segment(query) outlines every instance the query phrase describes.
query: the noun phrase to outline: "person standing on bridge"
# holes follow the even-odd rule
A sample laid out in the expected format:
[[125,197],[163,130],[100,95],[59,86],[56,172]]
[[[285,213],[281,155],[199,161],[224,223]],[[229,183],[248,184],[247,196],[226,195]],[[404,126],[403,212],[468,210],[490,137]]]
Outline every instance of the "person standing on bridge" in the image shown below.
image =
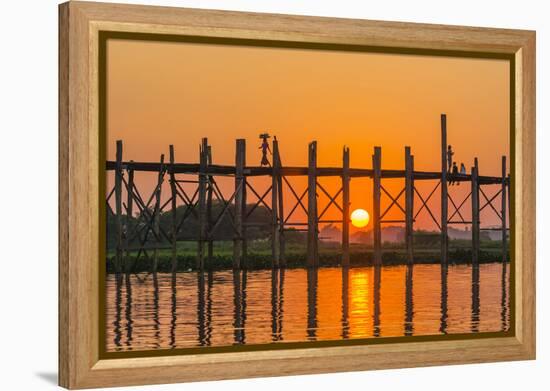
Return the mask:
[[453,157],[454,153],[451,145],[448,145],[447,154],[447,171],[451,173],[453,161]]
[[462,175],[466,175],[466,168],[463,162],[462,162],[460,166],[460,174]]
[[270,136],[268,133],[262,133],[264,134],[260,134],[259,138],[262,139],[262,143],[260,147],[258,148],[262,150],[262,153],[261,166],[270,166],[270,163],[267,157],[267,155],[268,151],[271,155],[271,150],[268,141],[267,141]]
[[455,163],[457,162],[453,162],[452,165],[451,177],[450,184],[453,185],[456,183],[459,184],[456,180],[456,175],[459,173],[457,164]]

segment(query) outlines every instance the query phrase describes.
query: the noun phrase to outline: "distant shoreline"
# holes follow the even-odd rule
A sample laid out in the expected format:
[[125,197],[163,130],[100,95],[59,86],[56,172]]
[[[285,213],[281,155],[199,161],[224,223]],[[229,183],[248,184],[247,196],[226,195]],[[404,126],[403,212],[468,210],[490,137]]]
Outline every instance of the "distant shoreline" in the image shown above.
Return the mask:
[[[271,259],[263,254],[250,253],[242,269],[251,270],[272,270]],[[210,262],[205,259],[205,271],[232,270],[232,258],[225,255],[215,255]],[[384,252],[382,256],[382,266],[388,266],[407,265],[406,253],[390,250]],[[136,262],[134,257],[129,257],[126,270],[133,273],[148,272],[152,271],[153,261],[142,257]],[[415,253],[414,264],[440,264],[439,251],[433,250],[420,250]],[[471,251],[459,249],[449,251],[449,265],[471,265]],[[374,266],[372,251],[368,252],[350,253],[350,267]],[[196,256],[188,255],[178,255],[178,263],[177,272],[196,271]],[[287,254],[285,268],[291,269],[296,268],[307,268],[305,254]],[[479,256],[479,263],[502,263],[500,252],[490,248],[489,252],[481,249]],[[340,256],[332,253],[326,254],[320,253],[319,267],[341,267]],[[157,272],[171,272],[171,258],[163,254],[158,257]],[[113,260],[107,260],[107,274],[115,273]]]

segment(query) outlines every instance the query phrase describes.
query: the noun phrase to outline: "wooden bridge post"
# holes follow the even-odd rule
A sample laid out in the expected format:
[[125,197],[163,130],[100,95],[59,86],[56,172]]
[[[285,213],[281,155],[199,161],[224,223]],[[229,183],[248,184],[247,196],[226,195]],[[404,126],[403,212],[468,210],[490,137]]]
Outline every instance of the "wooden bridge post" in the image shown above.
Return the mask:
[[246,270],[246,263],[248,251],[247,230],[248,230],[247,217],[247,177],[245,168],[246,166],[246,144],[245,144],[243,156],[243,173],[242,184],[242,206],[241,210],[242,220],[242,248],[241,263],[240,267]]
[[199,167],[198,195],[199,217],[199,234],[197,264],[197,269],[204,270],[205,247],[205,243],[208,239],[208,233],[207,228],[208,220],[206,204],[207,192],[207,156],[208,142],[207,138],[202,138],[201,144],[199,150],[200,154]]
[[126,227],[125,246],[126,251],[125,258],[125,264],[128,265],[130,261],[130,249],[129,251],[130,242],[129,242],[132,232],[133,224],[132,220],[133,214],[133,203],[134,199],[133,195],[134,179],[134,170],[132,167],[132,161],[131,161],[127,168],[128,178],[127,203]]
[[[213,179],[212,175],[208,175],[207,198],[206,204],[207,210],[207,232],[211,232],[210,231],[212,223],[212,212],[213,190]],[[213,258],[213,239],[208,237],[208,241],[207,258],[210,265]],[[212,150],[210,144],[207,147],[207,168],[212,164]]]
[[156,243],[154,251],[153,266],[153,272],[157,273],[156,272],[158,267],[158,249],[160,242],[160,218],[161,196],[161,192],[164,173],[164,154],[161,154],[160,159],[160,165],[157,180],[157,185],[155,195],[155,205],[153,213],[153,226]]
[[276,160],[278,169],[277,181],[278,197],[279,231],[279,242],[280,246],[279,253],[280,267],[286,267],[285,254],[285,248],[284,225],[283,193],[282,176],[281,171],[282,165],[278,143],[278,142],[275,138],[274,140],[274,150],[273,152],[274,160]]
[[308,230],[307,253],[307,261],[308,267],[314,267],[318,266],[318,226],[317,203],[317,171],[317,144],[315,140],[309,144],[308,153]]
[[234,245],[233,250],[234,254],[233,259],[233,268],[238,270],[241,266],[243,251],[243,231],[244,189],[245,184],[244,179],[245,156],[246,150],[245,139],[236,139],[236,146],[235,179],[235,220],[236,234],[234,238]]
[[343,152],[342,188],[342,252],[343,256],[342,261],[342,266],[349,267],[350,261],[350,246],[349,241],[350,219],[350,176],[349,172],[350,160],[350,152],[348,147],[344,147]]
[[171,200],[171,245],[172,249],[171,253],[171,270],[174,274],[177,270],[177,193],[175,173],[175,157],[174,146],[170,144],[169,149],[170,168],[169,173],[170,178]]
[[122,269],[122,257],[123,237],[122,214],[122,177],[123,173],[122,168],[122,159],[123,147],[122,140],[116,140],[116,156],[115,179],[115,222],[117,239],[116,243],[115,266],[116,273],[120,273]]
[[414,206],[414,158],[411,154],[410,146],[406,146],[405,149],[405,213],[405,235],[407,254],[407,259],[409,264],[412,264],[414,259],[413,246],[414,220],[413,214]]
[[480,221],[479,215],[480,211],[479,196],[478,164],[478,160],[476,157],[474,160],[474,166],[471,170],[471,195],[472,217],[472,261],[473,265],[477,265],[479,261]]
[[441,260],[442,264],[447,264],[448,260],[448,200],[447,177],[448,176],[447,169],[447,127],[446,114],[441,114],[441,188]]
[[507,230],[506,226],[507,220],[507,210],[506,177],[507,166],[506,161],[506,156],[502,156],[502,170],[501,193],[501,220],[502,226],[501,230],[502,234],[502,259],[504,264],[507,259],[507,249],[508,251],[507,242]]
[[280,166],[277,158],[278,152],[278,142],[275,138],[272,143],[273,147],[272,183],[272,187],[271,192],[272,198],[271,202],[272,218],[272,267],[279,267],[280,263],[280,236],[279,219],[278,208],[279,196],[278,177],[280,174]]
[[373,164],[373,235],[374,261],[375,265],[381,265],[382,259],[382,251],[381,247],[382,243],[381,232],[381,163],[381,147],[374,147]]

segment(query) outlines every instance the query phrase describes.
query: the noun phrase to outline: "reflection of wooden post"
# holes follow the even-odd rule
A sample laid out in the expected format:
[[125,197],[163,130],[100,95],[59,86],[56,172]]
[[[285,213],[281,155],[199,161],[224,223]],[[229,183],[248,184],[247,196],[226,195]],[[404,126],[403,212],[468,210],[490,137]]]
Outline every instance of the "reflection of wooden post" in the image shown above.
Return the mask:
[[280,339],[279,323],[280,309],[278,306],[279,280],[279,270],[272,269],[271,274],[271,328],[272,340],[276,341]]
[[243,342],[244,329],[243,328],[244,324],[243,319],[243,309],[242,294],[243,290],[241,278],[241,271],[237,270],[233,270],[233,283],[234,291],[233,289],[234,312],[234,340],[235,344],[242,344]]
[[345,267],[341,269],[342,275],[342,333],[341,335],[343,339],[349,338],[349,331],[350,327],[349,316],[349,268]]
[[171,348],[176,348],[176,329],[178,313],[177,312],[177,276],[175,272],[171,276],[171,280],[170,289],[171,293],[170,298],[170,314],[169,341],[168,343]]
[[381,265],[375,265],[373,272],[374,272],[373,283],[373,336],[378,337],[380,336],[381,332],[380,316],[381,312],[381,276]]
[[472,220],[472,263],[477,266],[479,259],[479,251],[480,229],[480,223],[479,214],[480,210],[479,199],[478,162],[476,157],[474,161],[474,166],[471,172],[471,190]]
[[373,231],[374,261],[376,265],[381,265],[381,245],[382,241],[381,236],[381,213],[380,209],[381,193],[381,147],[374,147],[373,164],[373,222],[374,226]]
[[318,266],[318,219],[317,212],[316,183],[317,154],[316,141],[309,143],[308,163],[308,231],[307,254],[307,260],[308,266]]
[[409,145],[405,149],[405,237],[407,253],[407,259],[409,264],[413,263],[414,256],[413,251],[413,234],[414,230],[413,226],[414,194],[414,178],[413,174],[414,170],[414,164]]
[[[207,232],[210,232],[211,227],[212,223],[212,212],[213,190],[213,179],[212,175],[208,175],[207,198]],[[213,257],[213,239],[208,237],[208,253],[207,258],[210,265]],[[212,155],[211,146],[207,146],[207,168],[212,164]]]
[[414,311],[413,294],[413,264],[411,263],[407,265],[405,283],[406,287],[405,300],[405,325],[404,327],[406,336],[409,336],[413,334],[414,327],[413,326]]
[[241,266],[243,251],[243,218],[244,188],[245,184],[244,179],[245,153],[246,144],[244,139],[236,139],[236,160],[235,167],[236,165],[235,180],[235,223],[236,233],[234,239],[234,245],[233,268],[238,270]]
[[211,345],[212,329],[213,331],[212,322],[212,301],[213,279],[213,273],[211,269],[207,271],[208,279],[206,295],[206,310],[205,308],[206,316],[206,328],[207,332],[205,342],[206,347]]
[[502,259],[505,263],[507,259],[507,231],[506,227],[507,219],[507,212],[506,208],[507,204],[506,193],[506,156],[502,156],[502,168],[501,191],[501,220],[502,226],[501,230],[502,234]]
[[344,147],[343,154],[342,186],[342,251],[343,257],[341,266],[348,267],[350,263],[350,247],[349,240],[350,218],[350,179],[349,170],[350,160],[349,148]]
[[480,274],[479,265],[476,264],[472,266],[472,272],[471,295],[471,332],[475,333],[479,332],[480,314]]
[[156,240],[156,244],[154,249],[153,266],[153,271],[156,272],[158,265],[158,248],[160,244],[160,218],[161,196],[161,192],[164,173],[164,154],[161,154],[160,161],[160,165],[157,180],[157,185],[155,195],[155,205],[153,213],[153,223],[154,235]]
[[448,234],[447,230],[448,222],[448,201],[447,178],[447,129],[446,114],[441,114],[441,162],[442,166],[441,170],[441,261],[443,264],[447,264],[448,250]]
[[446,263],[440,265],[441,275],[440,284],[441,282],[440,307],[440,315],[441,313],[440,322],[440,332],[447,335],[447,329],[448,323],[447,325],[448,315],[448,266]]
[[278,184],[278,177],[280,174],[280,169],[277,157],[278,153],[278,142],[274,139],[272,144],[273,146],[273,156],[272,179],[272,186],[271,193],[272,197],[271,201],[272,221],[272,267],[279,267],[280,261],[280,232],[279,226],[278,205],[279,199],[278,195],[279,191]]
[[205,275],[203,271],[199,271],[197,274],[197,312],[198,334],[199,344],[203,347],[206,343],[206,318],[205,309],[206,305],[205,294]]
[[[133,307],[132,304],[132,283],[129,271],[125,276],[125,294],[126,298],[125,309],[125,319],[129,320],[132,319],[132,311]],[[126,340],[128,345],[131,345],[132,338],[133,332],[133,328],[130,323],[126,328]]]
[[308,301],[307,304],[308,308],[307,325],[307,336],[308,340],[317,340],[317,301],[318,279],[318,269],[307,269],[307,297]]
[[123,149],[122,140],[117,140],[116,145],[116,157],[115,180],[115,221],[117,240],[116,244],[115,267],[117,273],[120,273],[122,266],[122,255],[123,237],[122,214],[122,174],[123,176],[122,167],[122,157]]
[[175,273],[177,270],[177,194],[175,172],[175,159],[174,146],[170,144],[169,148],[170,162],[170,177],[171,199],[171,245],[172,249],[171,260],[172,263],[171,268],[172,273]]
[[198,198],[199,210],[199,237],[198,246],[197,269],[203,270],[204,266],[205,250],[205,243],[208,238],[207,226],[208,222],[206,203],[207,191],[207,153],[208,143],[207,138],[203,138],[201,144],[199,151],[200,151],[199,177],[198,192],[199,200]]
[[126,265],[129,265],[130,261],[130,252],[129,248],[130,244],[130,238],[132,234],[133,226],[133,220],[132,222],[133,214],[133,204],[134,196],[133,198],[134,176],[134,170],[132,167],[132,161],[131,161],[127,168],[128,176],[127,204],[126,229],[125,241],[126,255]]
[[500,292],[501,292],[500,309],[501,331],[508,331],[509,309],[509,296],[507,272],[507,266],[506,262],[503,262],[501,271]]
[[122,337],[121,327],[122,313],[122,276],[118,274],[115,279],[115,297],[114,301],[115,307],[115,317],[113,322],[114,330],[114,342],[117,347],[122,347],[121,341]]

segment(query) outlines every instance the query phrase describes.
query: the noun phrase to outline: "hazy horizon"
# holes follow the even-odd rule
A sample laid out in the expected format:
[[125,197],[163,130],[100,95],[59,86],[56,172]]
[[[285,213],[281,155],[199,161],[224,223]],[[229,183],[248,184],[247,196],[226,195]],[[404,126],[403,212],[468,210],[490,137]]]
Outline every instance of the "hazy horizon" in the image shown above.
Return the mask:
[[[265,131],[278,137],[283,165],[307,166],[307,144],[315,139],[318,144],[318,166],[341,166],[342,147],[349,146],[351,167],[372,168],[371,157],[374,146],[382,146],[382,169],[404,169],[404,146],[411,146],[416,170],[437,171],[440,167],[440,113],[447,113],[449,144],[453,145],[457,162],[464,162],[468,170],[478,156],[481,175],[500,175],[500,156],[509,154],[509,63],[503,60],[331,51],[118,40],[109,40],[107,72],[107,158],[113,161],[115,140],[124,140],[124,160],[158,161],[161,153],[168,159],[168,144],[175,144],[176,162],[197,163],[200,138],[207,136],[212,147],[214,164],[234,164],[235,138],[247,139],[247,165],[259,165],[260,157],[258,134]],[[372,212],[372,184],[370,179],[353,179],[351,186],[351,210],[360,207]],[[135,180],[141,188],[152,190],[157,174],[138,174]],[[429,214],[422,212],[415,223],[416,229],[433,229]],[[452,195],[459,203],[470,188],[468,184],[450,187]],[[403,180],[384,180],[382,184],[396,196],[403,186]],[[321,183],[333,194],[338,190],[340,178],[320,178]],[[488,208],[481,215],[483,225],[495,224],[497,220]],[[269,178],[253,180],[260,195],[268,186]],[[417,181],[417,186],[425,197],[436,182],[424,183]],[[220,180],[221,190],[229,194],[234,185],[232,179]],[[429,205],[438,217],[439,196],[435,193]],[[307,179],[291,178],[300,194]],[[339,218],[340,212],[334,208],[324,216],[329,219]],[[387,218],[401,218],[400,210],[394,207]],[[293,206],[293,197],[286,193],[285,204]],[[319,209],[328,201],[321,194]],[[390,201],[383,196],[382,212]]]

